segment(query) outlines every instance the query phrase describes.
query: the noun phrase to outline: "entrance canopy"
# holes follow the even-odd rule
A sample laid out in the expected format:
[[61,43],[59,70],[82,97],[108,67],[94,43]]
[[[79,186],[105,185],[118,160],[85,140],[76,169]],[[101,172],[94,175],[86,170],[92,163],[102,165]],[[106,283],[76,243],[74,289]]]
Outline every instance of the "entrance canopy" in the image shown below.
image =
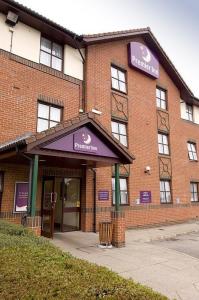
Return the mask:
[[87,113],[62,123],[50,129],[38,134],[29,134],[7,143],[0,146],[0,162],[16,162],[16,160],[22,163],[22,161],[27,161],[23,155],[30,156],[38,155],[43,165],[62,167],[78,167],[85,165],[92,167],[108,166],[116,163],[125,164],[130,164],[133,162],[134,156],[128,151],[126,147],[122,146],[117,139],[116,139],[104,128],[100,122],[95,119],[93,113]]

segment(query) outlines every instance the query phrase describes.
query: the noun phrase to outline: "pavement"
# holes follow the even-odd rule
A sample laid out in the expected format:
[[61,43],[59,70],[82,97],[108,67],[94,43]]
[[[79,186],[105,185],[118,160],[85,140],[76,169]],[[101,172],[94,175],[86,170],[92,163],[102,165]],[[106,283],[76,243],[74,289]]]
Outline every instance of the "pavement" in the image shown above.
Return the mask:
[[55,233],[52,243],[64,250],[79,258],[85,259],[98,265],[105,266],[126,278],[131,278],[135,281],[150,287],[160,292],[165,295],[170,299],[183,300],[199,300],[199,222],[189,222],[181,224],[144,229],[136,229],[126,231],[126,247],[122,248],[102,249],[98,248],[98,234],[94,233],[84,233],[80,231],[76,232],[62,233]]

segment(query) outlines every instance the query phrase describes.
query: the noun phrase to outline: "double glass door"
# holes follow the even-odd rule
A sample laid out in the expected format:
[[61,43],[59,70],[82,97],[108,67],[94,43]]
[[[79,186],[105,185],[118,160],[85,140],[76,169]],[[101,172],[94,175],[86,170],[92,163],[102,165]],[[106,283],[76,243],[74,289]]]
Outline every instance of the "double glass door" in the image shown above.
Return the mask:
[[43,179],[42,207],[42,235],[52,238],[54,231],[60,231],[62,232],[67,231],[80,230],[80,178],[59,178],[47,177]]

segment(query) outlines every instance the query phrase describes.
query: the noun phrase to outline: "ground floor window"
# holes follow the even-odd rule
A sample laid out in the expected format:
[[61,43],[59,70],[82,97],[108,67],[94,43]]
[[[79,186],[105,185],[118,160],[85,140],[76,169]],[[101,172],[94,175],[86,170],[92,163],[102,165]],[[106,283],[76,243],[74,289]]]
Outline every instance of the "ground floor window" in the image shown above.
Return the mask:
[[194,182],[191,182],[190,185],[191,199],[192,202],[196,202],[199,201],[198,190],[198,183]]
[[[120,204],[123,205],[128,204],[128,183],[127,178],[121,178],[119,179],[120,187]],[[112,178],[112,196],[113,204],[115,204],[115,178]]]
[[170,181],[168,180],[160,180],[160,202],[163,203],[171,203],[171,188]]

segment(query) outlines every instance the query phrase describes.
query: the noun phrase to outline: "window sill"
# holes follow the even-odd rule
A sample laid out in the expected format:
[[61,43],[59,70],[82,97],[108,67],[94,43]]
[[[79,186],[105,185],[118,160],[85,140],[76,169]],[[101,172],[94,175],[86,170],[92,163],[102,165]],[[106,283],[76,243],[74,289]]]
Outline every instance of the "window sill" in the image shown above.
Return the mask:
[[161,157],[170,158],[170,154],[166,154],[158,153],[159,157]]
[[168,109],[164,109],[156,106],[158,112],[159,111],[169,114],[167,113],[169,113]]
[[123,92],[119,90],[115,89],[111,87],[111,90],[114,92],[116,92],[120,94],[125,95],[127,96],[127,92]]
[[172,202],[163,202],[165,203],[161,202],[159,203],[162,205],[172,205],[174,203]]
[[199,161],[197,160],[193,160],[189,159],[189,162],[195,163],[193,162],[197,163]]

